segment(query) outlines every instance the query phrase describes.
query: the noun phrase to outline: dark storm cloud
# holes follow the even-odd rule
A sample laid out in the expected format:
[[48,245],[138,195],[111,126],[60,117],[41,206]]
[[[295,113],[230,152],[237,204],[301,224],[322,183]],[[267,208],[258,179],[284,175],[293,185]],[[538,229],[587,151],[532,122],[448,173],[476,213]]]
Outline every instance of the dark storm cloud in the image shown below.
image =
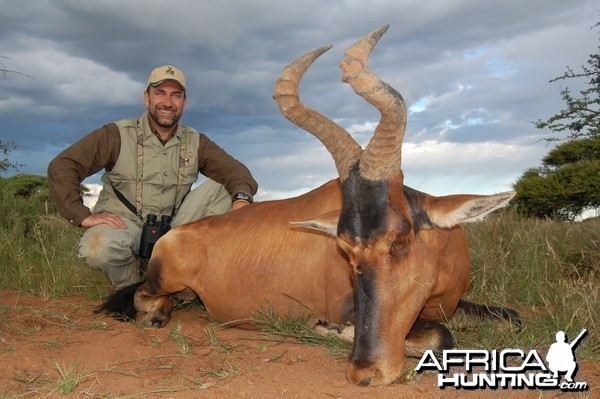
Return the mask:
[[0,78],[0,141],[16,141],[21,147],[12,154],[27,165],[23,172],[44,174],[46,165],[57,152],[91,130],[113,120],[140,115],[142,107],[141,97],[147,75],[154,66],[171,63],[185,71],[189,87],[189,103],[183,121],[208,135],[250,167],[258,179],[264,197],[286,195],[311,188],[336,175],[331,158],[314,138],[294,127],[280,115],[271,97],[275,78],[289,61],[313,48],[332,43],[335,47],[316,61],[307,74],[300,89],[304,102],[335,120],[353,132],[362,145],[367,142],[380,115],[340,80],[339,62],[345,48],[371,30],[389,22],[391,26],[369,60],[372,70],[400,91],[411,109],[404,149],[407,179],[418,189],[484,192],[506,190],[523,169],[537,165],[548,149],[538,142],[543,135],[529,122],[550,116],[562,107],[558,85],[547,83],[570,66],[584,65],[589,54],[597,51],[597,32],[589,29],[599,17],[595,1],[536,0],[532,1],[351,1],[325,2],[314,0],[282,1],[83,1],[71,0],[21,1],[0,0],[0,54],[4,67],[30,75],[6,74]]

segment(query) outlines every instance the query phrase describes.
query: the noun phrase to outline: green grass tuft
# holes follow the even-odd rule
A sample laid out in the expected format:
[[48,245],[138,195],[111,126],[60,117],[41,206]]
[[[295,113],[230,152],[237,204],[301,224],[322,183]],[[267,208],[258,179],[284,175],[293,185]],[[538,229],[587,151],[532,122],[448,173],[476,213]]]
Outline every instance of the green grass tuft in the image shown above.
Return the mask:
[[339,338],[335,336],[326,336],[319,333],[309,327],[309,323],[312,317],[308,314],[304,315],[296,315],[291,312],[287,314],[280,314],[276,312],[270,307],[257,309],[251,321],[255,326],[259,330],[273,335],[283,340],[295,340],[309,344],[324,346],[336,354],[345,354],[350,349],[350,345]]

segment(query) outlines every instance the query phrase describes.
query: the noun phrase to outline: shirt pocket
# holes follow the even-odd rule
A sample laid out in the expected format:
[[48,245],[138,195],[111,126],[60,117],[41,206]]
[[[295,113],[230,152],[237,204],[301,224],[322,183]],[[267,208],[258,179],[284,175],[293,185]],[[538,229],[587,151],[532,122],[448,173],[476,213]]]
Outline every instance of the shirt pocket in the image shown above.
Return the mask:
[[183,184],[192,184],[196,182],[198,178],[198,161],[197,154],[194,154],[190,151],[186,151],[185,157],[179,157],[179,165],[183,172]]

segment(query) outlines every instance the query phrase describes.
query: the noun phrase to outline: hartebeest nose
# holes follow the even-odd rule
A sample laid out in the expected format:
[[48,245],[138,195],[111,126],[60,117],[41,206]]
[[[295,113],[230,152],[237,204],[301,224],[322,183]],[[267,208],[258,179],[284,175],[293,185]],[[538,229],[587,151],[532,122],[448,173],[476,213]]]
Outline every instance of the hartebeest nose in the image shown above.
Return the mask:
[[397,370],[393,370],[387,367],[372,365],[368,367],[361,367],[349,362],[347,369],[346,376],[348,381],[356,385],[365,387],[368,386],[383,386],[391,383],[400,377],[402,366]]

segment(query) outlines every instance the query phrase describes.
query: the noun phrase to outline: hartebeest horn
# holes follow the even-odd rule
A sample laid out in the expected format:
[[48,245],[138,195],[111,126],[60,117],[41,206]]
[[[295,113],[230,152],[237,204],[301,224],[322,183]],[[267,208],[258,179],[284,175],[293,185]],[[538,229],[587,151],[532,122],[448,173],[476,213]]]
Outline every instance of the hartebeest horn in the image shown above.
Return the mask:
[[350,167],[357,162],[363,149],[356,142],[347,131],[337,124],[317,111],[306,106],[300,102],[298,92],[300,80],[310,65],[321,55],[333,46],[325,46],[306,53],[288,65],[277,79],[273,96],[279,107],[281,113],[294,124],[312,134],[322,142],[334,159],[338,173],[343,182],[348,176]]
[[362,155],[360,163],[360,173],[363,178],[374,181],[383,180],[401,171],[401,148],[406,126],[406,109],[404,101],[399,92],[381,80],[368,69],[367,62],[369,55],[381,37],[387,31],[389,24],[370,33],[365,37],[357,42],[345,52],[345,57],[340,64],[343,74],[342,80],[350,85],[357,94],[376,107],[381,113],[380,121],[371,140]]

